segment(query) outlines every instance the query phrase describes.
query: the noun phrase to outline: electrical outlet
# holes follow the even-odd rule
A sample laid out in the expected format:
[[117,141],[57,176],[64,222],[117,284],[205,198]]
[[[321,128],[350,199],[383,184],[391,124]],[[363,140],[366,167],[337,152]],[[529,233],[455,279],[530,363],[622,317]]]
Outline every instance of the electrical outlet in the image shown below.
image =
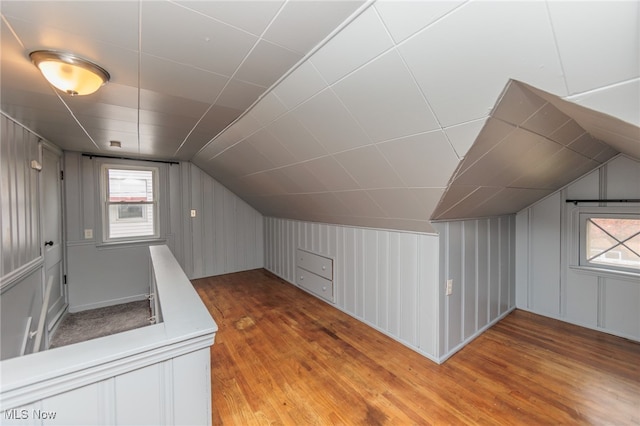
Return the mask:
[[191,209],[190,212],[190,216],[191,218],[195,218],[197,215],[197,213],[195,209]]
[[448,279],[446,283],[446,293],[444,293],[448,296],[452,294],[453,286],[453,281],[452,279]]
[[87,239],[92,239],[93,237],[93,230],[91,229],[84,229],[84,238]]

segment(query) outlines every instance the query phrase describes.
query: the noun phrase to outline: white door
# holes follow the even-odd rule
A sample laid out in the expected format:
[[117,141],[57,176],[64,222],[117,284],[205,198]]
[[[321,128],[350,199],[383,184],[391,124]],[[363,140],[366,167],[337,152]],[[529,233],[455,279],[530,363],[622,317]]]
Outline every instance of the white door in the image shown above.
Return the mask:
[[45,335],[47,336],[47,346],[49,341],[49,332],[60,318],[67,305],[66,286],[63,279],[63,257],[64,251],[62,237],[62,195],[61,154],[43,144],[43,164],[42,171],[43,207],[42,211],[43,219],[43,251],[45,268],[44,272],[45,276],[43,294],[50,279],[53,283],[47,310]]

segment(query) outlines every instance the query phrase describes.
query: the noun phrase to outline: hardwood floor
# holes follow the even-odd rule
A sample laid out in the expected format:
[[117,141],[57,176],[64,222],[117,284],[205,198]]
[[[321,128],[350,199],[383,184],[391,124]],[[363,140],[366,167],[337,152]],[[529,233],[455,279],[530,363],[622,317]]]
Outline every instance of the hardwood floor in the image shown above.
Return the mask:
[[193,281],[194,285],[220,328],[211,351],[213,425],[279,424],[284,425],[481,424],[527,425],[542,424],[598,424],[621,425],[640,424],[640,344],[521,311],[516,311],[472,342],[442,365],[438,365],[336,309],[264,270],[255,270]]

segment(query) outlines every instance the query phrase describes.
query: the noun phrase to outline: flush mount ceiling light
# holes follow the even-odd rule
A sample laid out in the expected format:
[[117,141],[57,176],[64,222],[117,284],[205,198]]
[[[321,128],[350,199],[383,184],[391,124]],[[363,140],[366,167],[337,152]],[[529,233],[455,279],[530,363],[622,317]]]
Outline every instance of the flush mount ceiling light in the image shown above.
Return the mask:
[[72,96],[79,95],[87,95],[93,93],[109,81],[110,77],[109,73],[101,67],[89,61],[69,53],[46,50],[39,50],[30,53],[30,57],[33,63],[37,66],[48,82],[58,89]]

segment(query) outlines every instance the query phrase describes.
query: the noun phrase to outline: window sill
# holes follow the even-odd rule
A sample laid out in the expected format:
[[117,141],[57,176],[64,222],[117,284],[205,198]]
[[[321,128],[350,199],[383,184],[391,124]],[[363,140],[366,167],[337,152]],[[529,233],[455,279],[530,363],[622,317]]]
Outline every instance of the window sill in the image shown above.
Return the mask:
[[95,246],[99,249],[112,249],[126,247],[146,246],[166,244],[166,238],[151,238],[149,239],[135,239],[129,240],[111,241],[98,243],[97,242]]
[[640,273],[636,273],[628,271],[622,271],[604,268],[591,267],[583,266],[573,265],[569,268],[579,273],[583,273],[587,274],[619,279],[630,280],[636,282],[640,279]]

